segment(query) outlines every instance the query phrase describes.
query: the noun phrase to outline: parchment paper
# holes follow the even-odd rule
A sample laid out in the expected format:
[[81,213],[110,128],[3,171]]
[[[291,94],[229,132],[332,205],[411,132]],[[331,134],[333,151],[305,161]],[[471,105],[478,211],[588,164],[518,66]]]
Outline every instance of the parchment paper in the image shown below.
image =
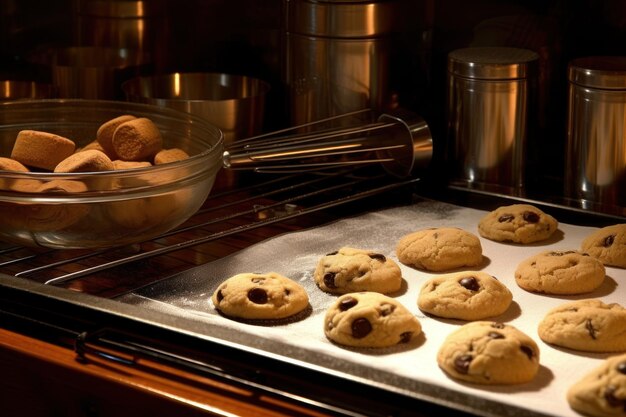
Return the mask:
[[[285,346],[284,355],[304,349],[329,355],[364,371],[368,378],[377,379],[377,370],[429,385],[437,386],[545,415],[564,416],[578,416],[569,407],[565,398],[566,391],[572,383],[597,366],[609,355],[584,353],[553,347],[542,342],[537,335],[537,326],[548,310],[567,301],[586,298],[599,298],[606,302],[615,302],[626,305],[626,270],[606,267],[607,276],[603,285],[592,293],[578,296],[549,296],[530,293],[518,287],[514,279],[514,271],[521,260],[547,249],[564,250],[579,249],[581,241],[595,229],[562,223],[553,237],[548,241],[530,245],[503,244],[480,238],[486,263],[480,269],[495,276],[513,292],[513,303],[505,314],[491,319],[513,325],[533,338],[540,346],[540,372],[531,383],[513,386],[485,386],[468,384],[449,379],[437,365],[436,354],[446,336],[465,322],[427,317],[417,308],[416,301],[422,283],[433,274],[416,270],[398,263],[395,253],[396,242],[404,235],[423,228],[449,226],[458,227],[478,235],[477,223],[486,212],[439,202],[428,201],[347,218],[322,227],[283,235],[258,244],[231,256],[185,272],[120,298],[122,302],[136,304],[207,324],[207,333],[215,334],[215,329],[237,330],[237,334],[250,336],[249,340],[265,339],[279,342]],[[394,296],[416,315],[422,324],[424,335],[422,340],[401,348],[377,350],[342,348],[326,340],[323,331],[323,316],[335,297],[324,293],[315,285],[312,275],[318,260],[325,254],[336,250],[343,245],[375,251],[393,259],[401,266],[406,288]],[[300,282],[309,293],[312,313],[302,320],[278,326],[263,326],[232,321],[216,313],[210,301],[211,294],[222,281],[237,273],[275,271]]]

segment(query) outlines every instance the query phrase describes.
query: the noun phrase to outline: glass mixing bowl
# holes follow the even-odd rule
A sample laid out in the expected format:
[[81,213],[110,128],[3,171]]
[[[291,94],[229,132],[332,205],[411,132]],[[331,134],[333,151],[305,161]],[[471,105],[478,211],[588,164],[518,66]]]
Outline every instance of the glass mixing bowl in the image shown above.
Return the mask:
[[190,158],[175,162],[142,168],[83,173],[61,173],[0,171],[0,240],[24,246],[40,246],[52,248],[103,248],[130,244],[148,240],[173,229],[189,218],[202,206],[214,183],[217,173],[222,166],[223,134],[220,129],[202,119],[184,112],[150,105],[113,101],[63,99],[59,100],[32,100],[0,103],[0,156],[9,158],[18,133],[22,130],[36,130],[55,134],[74,140],[77,149],[94,141],[99,127],[105,122],[125,114],[149,118],[159,129],[163,138],[163,148],[179,148],[187,152]]

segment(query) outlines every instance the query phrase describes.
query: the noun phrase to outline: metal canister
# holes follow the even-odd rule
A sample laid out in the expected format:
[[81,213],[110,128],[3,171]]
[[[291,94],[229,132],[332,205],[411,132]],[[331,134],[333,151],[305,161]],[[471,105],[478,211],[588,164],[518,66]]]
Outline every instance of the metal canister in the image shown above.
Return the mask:
[[578,58],[571,61],[568,67],[569,90],[568,119],[564,184],[566,197],[580,200],[584,208],[593,208],[595,204],[626,207],[626,57],[613,56],[599,57]]
[[165,2],[161,1],[139,0],[74,0],[73,5],[75,27],[74,30],[75,46],[92,46],[132,50],[135,54],[149,57],[150,61],[158,64],[165,60],[166,48],[162,48],[168,35],[169,27]]
[[447,160],[452,181],[471,186],[490,184],[516,189],[524,187],[527,138],[531,129],[529,114],[533,105],[537,74],[538,54],[526,49],[503,47],[475,47],[455,50],[448,54],[448,98],[447,121],[448,139]]
[[391,48],[390,34],[397,29],[397,1],[339,1],[285,0],[285,19],[286,25],[285,38],[286,51],[285,58],[285,81],[292,124],[298,125],[357,110],[369,108],[381,112],[386,108],[385,102],[390,100],[389,83],[389,71]]

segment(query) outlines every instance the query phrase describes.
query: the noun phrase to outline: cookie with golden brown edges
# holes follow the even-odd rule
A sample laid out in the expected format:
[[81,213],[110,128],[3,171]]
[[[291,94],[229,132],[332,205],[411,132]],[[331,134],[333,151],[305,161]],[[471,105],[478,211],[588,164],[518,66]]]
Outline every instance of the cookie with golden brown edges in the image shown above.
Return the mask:
[[314,272],[314,279],[319,288],[326,292],[337,294],[365,291],[372,291],[386,294],[399,291],[402,285],[402,274],[398,265],[391,259],[382,254],[373,251],[347,247],[342,247],[338,251],[327,254],[320,259]]
[[295,315],[305,310],[309,305],[309,298],[305,289],[297,282],[275,272],[261,273],[243,273],[235,275],[222,282],[214,292],[211,298],[214,307],[225,316],[240,319],[258,320],[262,319],[269,320],[284,319]]
[[558,221],[552,216],[544,212],[535,206],[527,204],[514,204],[500,207],[488,213],[479,221],[478,230],[481,236],[494,241],[527,244],[546,240],[558,229]]
[[593,232],[588,237],[584,239],[581,245],[581,250],[602,261],[605,265],[626,268],[626,223],[624,224],[617,224],[604,227]]
[[328,309],[324,319],[324,331],[327,338],[337,344],[354,347],[371,348],[383,348],[408,343],[421,334],[422,330],[421,324],[415,315],[395,299],[377,292],[360,292],[341,295]]
[[538,372],[540,364],[540,353],[538,345],[531,337],[513,326],[495,322],[485,321],[475,321],[466,324],[449,334],[438,351],[437,358],[438,365],[452,378],[472,383],[494,385],[506,385],[520,384],[532,381]]

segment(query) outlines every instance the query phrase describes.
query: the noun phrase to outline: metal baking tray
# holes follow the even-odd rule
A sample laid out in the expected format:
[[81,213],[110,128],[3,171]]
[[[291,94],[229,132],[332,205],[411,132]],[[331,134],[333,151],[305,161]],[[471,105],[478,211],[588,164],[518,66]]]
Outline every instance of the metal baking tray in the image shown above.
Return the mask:
[[[451,415],[516,415],[549,416],[562,411],[563,406],[542,408],[543,398],[550,402],[557,401],[549,389],[554,376],[553,365],[544,365],[536,384],[519,387],[475,387],[436,377],[432,353],[441,337],[460,322],[436,320],[421,315],[413,300],[416,285],[424,276],[419,272],[402,267],[407,289],[399,298],[424,321],[426,340],[420,345],[398,350],[362,351],[334,346],[325,341],[318,323],[322,313],[332,298],[315,288],[310,278],[316,259],[341,245],[368,247],[393,256],[393,243],[398,235],[426,224],[433,226],[452,224],[468,226],[485,210],[517,201],[533,202],[562,221],[566,232],[548,246],[572,245],[588,228],[624,221],[620,216],[603,215],[560,205],[493,194],[450,190],[443,194],[432,195],[415,180],[378,182],[358,177],[352,177],[345,191],[326,199],[315,196],[318,205],[302,208],[303,200],[273,198],[272,206],[251,200],[253,222],[248,221],[203,235],[195,240],[175,243],[178,250],[220,240],[250,227],[263,227],[267,223],[288,223],[297,217],[337,207],[352,207],[327,221],[301,231],[284,230],[277,236],[223,257],[146,281],[141,280],[131,288],[90,293],[77,291],[76,282],[89,289],[89,276],[102,274],[101,265],[50,277],[47,273],[9,274],[0,268],[0,325],[73,345],[78,355],[101,354],[111,360],[128,361],[128,357],[148,357],[196,372],[251,387],[338,415],[425,415],[445,412]],[[233,322],[215,313],[208,299],[215,286],[231,273],[274,269],[301,281],[311,296],[312,314],[304,320],[284,326],[264,326]],[[609,300],[624,299],[623,288],[610,284],[625,278],[623,270],[611,269],[609,282],[594,295]],[[525,296],[517,290],[516,306],[499,320],[519,324],[531,333],[533,324],[524,320]],[[119,259],[134,258],[119,262],[109,261],[105,268],[119,274],[139,268],[131,265],[145,261],[141,251]],[[582,361],[584,370],[606,355],[579,355],[558,351],[571,362]],[[486,252],[491,261],[484,270],[507,268],[491,258],[500,255]],[[165,246],[146,256],[161,256],[174,250],[171,246]],[[563,297],[548,297],[544,307],[563,301]],[[542,346],[549,358],[556,354],[548,347]],[[119,358],[108,353],[112,349],[123,353]],[[403,197],[398,200],[390,197],[397,190]],[[531,316],[535,318],[543,311],[539,308]],[[575,236],[571,241],[563,240],[568,235]],[[448,203],[441,201],[453,195]],[[375,203],[364,203],[370,197]],[[537,246],[523,250],[539,250]]]

